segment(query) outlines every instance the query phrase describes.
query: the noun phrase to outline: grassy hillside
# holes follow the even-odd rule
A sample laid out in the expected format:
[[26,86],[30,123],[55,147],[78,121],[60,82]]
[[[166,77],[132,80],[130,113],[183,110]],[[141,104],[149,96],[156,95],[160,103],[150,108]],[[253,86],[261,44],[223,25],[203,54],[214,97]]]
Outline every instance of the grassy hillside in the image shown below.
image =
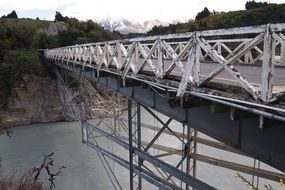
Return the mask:
[[174,33],[182,33],[184,32],[195,31],[213,29],[227,28],[249,26],[258,25],[270,23],[285,23],[285,4],[269,4],[269,5],[262,7],[254,9],[228,12],[215,13],[215,15],[209,16],[200,20],[194,20],[184,23],[172,24],[166,27],[161,26],[157,26],[151,29],[147,34],[150,35],[158,35]]
[[67,20],[67,26],[68,24],[67,30],[60,33],[59,34],[60,46],[64,46],[69,45],[86,43],[102,41],[105,41],[113,39],[117,39],[123,37],[111,32],[104,29],[98,24],[93,22],[94,21],[89,20],[85,22],[81,22],[74,18],[71,18]]
[[14,19],[0,18],[0,110],[7,106],[7,99],[13,86],[19,85],[24,74],[46,75],[45,74],[43,67],[39,61],[37,54],[37,49],[47,48],[51,48],[69,45],[110,40],[122,38],[119,35],[105,30],[99,25],[91,21],[83,22],[71,17],[64,23],[61,22],[57,24],[55,22],[27,19]]

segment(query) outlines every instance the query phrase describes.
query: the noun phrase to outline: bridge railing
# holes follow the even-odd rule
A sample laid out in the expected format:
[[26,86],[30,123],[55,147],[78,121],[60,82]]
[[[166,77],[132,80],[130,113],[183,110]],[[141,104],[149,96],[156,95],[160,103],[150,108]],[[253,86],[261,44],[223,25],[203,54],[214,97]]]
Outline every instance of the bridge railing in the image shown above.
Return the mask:
[[[170,78],[177,75],[180,79],[177,96],[183,96],[188,87],[197,88],[201,87],[211,80],[215,80],[220,73],[225,72],[231,76],[235,82],[250,94],[256,100],[260,100],[264,102],[271,102],[276,100],[284,94],[282,90],[277,93],[273,92],[273,74],[275,65],[285,65],[285,35],[284,37],[285,24],[269,24],[259,26],[224,29],[192,32],[183,34],[177,34],[120,40],[69,46],[65,47],[47,50],[45,56],[48,58],[63,62],[76,62],[84,66],[96,67],[97,71],[108,68],[116,69],[120,72],[123,79],[130,73],[135,76],[146,72],[157,79]],[[253,64],[261,67],[262,69],[260,85],[257,86],[247,79],[236,67],[236,65]],[[202,65],[208,62],[215,63],[215,67],[211,68],[207,66]],[[201,68],[203,67],[208,68],[206,74]]]

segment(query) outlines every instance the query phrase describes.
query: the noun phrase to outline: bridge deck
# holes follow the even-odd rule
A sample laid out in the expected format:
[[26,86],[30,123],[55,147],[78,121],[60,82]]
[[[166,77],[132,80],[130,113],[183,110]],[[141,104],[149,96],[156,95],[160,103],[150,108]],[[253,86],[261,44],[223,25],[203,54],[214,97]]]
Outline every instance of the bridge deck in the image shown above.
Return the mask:
[[[256,65],[258,64],[253,65],[247,64],[237,64],[233,66],[240,72],[242,76],[248,80],[251,84],[258,88],[261,88],[262,76],[262,65]],[[278,93],[284,91],[285,91],[285,67],[283,66],[277,66],[274,68],[273,81],[273,93]],[[212,80],[212,81],[220,84],[224,84],[227,86],[231,85],[234,86],[241,87],[240,83],[236,80],[225,70],[218,75],[218,76],[213,79]],[[220,64],[212,62],[204,62],[200,64],[200,71],[201,77],[207,76],[220,65]],[[182,72],[180,71],[178,67],[175,67],[173,71],[169,74],[180,77],[182,76]],[[171,65],[172,61],[168,60],[164,60],[163,65],[164,63],[164,69],[166,69]],[[148,65],[146,65],[144,70],[149,71],[151,71],[151,67]],[[153,59],[152,58],[153,63],[157,65],[157,60]],[[142,59],[139,60],[142,61]]]

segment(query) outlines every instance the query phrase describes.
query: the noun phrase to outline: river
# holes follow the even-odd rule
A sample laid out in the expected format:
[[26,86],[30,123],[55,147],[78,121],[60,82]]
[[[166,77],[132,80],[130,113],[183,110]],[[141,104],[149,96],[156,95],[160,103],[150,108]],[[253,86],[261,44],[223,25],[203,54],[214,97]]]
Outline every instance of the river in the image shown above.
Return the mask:
[[[95,151],[81,143],[81,130],[72,122],[55,122],[57,123],[39,124],[21,126],[13,128],[13,132],[12,137],[0,136],[0,156],[2,160],[2,164],[5,169],[11,173],[15,172],[19,175],[31,167],[39,165],[43,158],[43,154],[54,152],[55,168],[65,165],[62,176],[58,177],[56,181],[56,190],[104,190],[113,189],[106,173]],[[235,171],[225,169],[198,162],[198,168],[197,172],[198,178],[205,180],[214,186],[220,189],[231,189],[235,190],[246,189],[251,189],[235,177]],[[199,153],[204,153],[216,155],[219,154],[224,158],[236,160],[246,164],[252,164],[254,160],[232,154],[226,154],[222,151],[218,151],[201,145],[199,148]],[[121,183],[124,189],[128,189],[128,171],[117,165],[111,164],[116,174],[119,174]],[[264,184],[272,184],[275,190],[282,189],[278,184],[261,179],[260,187]],[[244,176],[251,180],[251,176],[245,175]],[[42,176],[41,179],[47,178]],[[160,143],[164,142],[161,139]]]

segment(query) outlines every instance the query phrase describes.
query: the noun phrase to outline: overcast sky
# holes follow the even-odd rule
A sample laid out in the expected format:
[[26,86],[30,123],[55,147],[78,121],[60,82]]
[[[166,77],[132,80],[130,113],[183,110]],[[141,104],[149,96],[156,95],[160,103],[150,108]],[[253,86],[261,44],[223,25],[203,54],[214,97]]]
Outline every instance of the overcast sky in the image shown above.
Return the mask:
[[[242,10],[247,0],[47,0],[43,1],[37,0],[0,0],[0,15],[8,14],[13,10],[15,10],[20,18],[34,18],[38,17],[41,19],[52,20],[54,19],[55,11],[60,11],[64,16],[75,17],[81,20],[91,19],[95,20],[99,20],[107,18],[117,19],[124,18],[133,21],[142,22],[146,20],[150,20],[157,19],[164,22],[169,22],[178,21],[182,22],[196,17],[194,16],[206,6],[210,11],[214,10],[219,11]],[[285,3],[285,0],[271,0],[272,3]]]

